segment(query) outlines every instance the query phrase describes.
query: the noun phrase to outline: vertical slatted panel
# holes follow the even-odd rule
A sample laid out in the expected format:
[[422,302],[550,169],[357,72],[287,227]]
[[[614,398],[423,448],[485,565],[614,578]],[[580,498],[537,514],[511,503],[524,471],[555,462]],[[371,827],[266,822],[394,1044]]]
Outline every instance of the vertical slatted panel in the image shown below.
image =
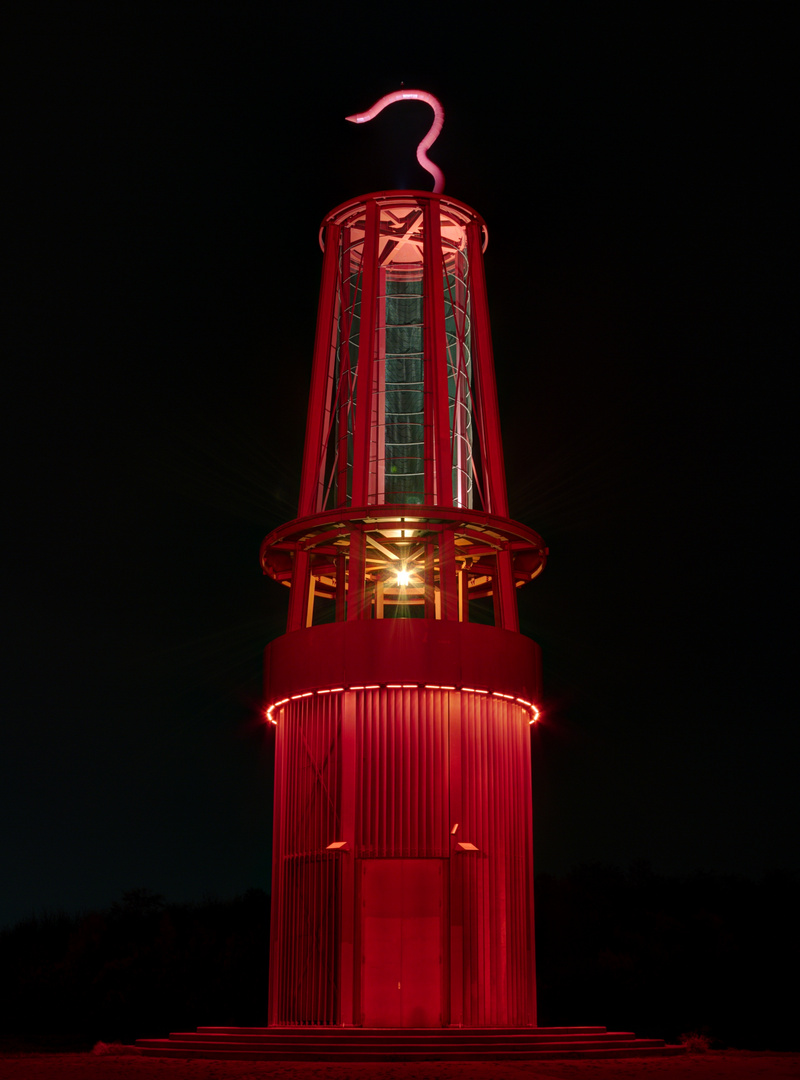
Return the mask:
[[449,729],[446,691],[382,688],[357,692],[357,756],[360,772],[357,790],[356,819],[356,855],[362,857],[446,857],[449,853],[449,825],[447,815],[449,776]]
[[[274,889],[278,929],[274,941],[272,985],[280,997],[270,1022],[281,1024],[333,1024],[339,1022],[340,858],[441,858],[450,855],[449,700],[448,691],[382,688],[354,692],[356,711],[355,843],[352,855],[335,855],[324,849],[340,837],[342,785],[340,752],[342,695],[317,696],[288,703],[282,710],[277,768],[283,793]],[[480,852],[453,854],[459,861],[459,905],[464,917],[461,968],[463,1024],[479,1026],[527,1025],[534,1022],[530,753],[527,717],[513,702],[465,692],[457,694],[461,715],[459,747],[462,794],[458,839],[476,844]]]
[[279,999],[272,1015],[277,1024],[334,1024],[339,1021],[338,964],[340,911],[340,855],[326,850],[328,845],[339,838],[341,823],[341,764],[340,760],[341,694],[292,701],[283,708],[280,723],[282,730],[276,767],[280,776],[284,797],[275,864],[278,878],[273,887],[278,905],[278,931],[273,939],[275,972],[272,982]]
[[532,881],[530,755],[527,718],[513,702],[462,692],[462,721],[461,736],[463,821],[458,834],[462,840],[477,845],[479,853],[453,855],[461,860],[460,874],[464,925],[463,962],[463,1024],[481,1026],[527,1025],[536,1022],[532,966]]

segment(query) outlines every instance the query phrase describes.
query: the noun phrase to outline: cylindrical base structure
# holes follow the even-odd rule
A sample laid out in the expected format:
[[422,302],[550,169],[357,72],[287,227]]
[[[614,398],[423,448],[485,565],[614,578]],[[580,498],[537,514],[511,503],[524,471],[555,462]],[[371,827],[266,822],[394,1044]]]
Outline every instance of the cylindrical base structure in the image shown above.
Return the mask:
[[269,645],[266,655],[266,686],[277,734],[269,1022],[274,1025],[362,1025],[368,1027],[523,1026],[536,1024],[534,957],[530,726],[539,683],[538,646],[520,634],[477,624],[394,619],[320,625],[288,634]]

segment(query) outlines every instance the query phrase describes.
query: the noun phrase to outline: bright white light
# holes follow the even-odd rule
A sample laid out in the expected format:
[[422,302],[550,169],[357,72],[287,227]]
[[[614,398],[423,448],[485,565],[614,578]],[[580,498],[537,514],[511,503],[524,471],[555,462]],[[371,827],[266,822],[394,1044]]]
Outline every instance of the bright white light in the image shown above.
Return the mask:
[[410,585],[410,572],[404,569],[397,571],[397,585],[403,587]]

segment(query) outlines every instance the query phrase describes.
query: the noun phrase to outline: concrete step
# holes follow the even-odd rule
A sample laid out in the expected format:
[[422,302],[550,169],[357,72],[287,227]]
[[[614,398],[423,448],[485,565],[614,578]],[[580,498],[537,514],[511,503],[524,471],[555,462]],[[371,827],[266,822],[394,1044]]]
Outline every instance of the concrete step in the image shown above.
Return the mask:
[[360,1038],[369,1036],[382,1037],[394,1034],[403,1036],[422,1035],[439,1037],[450,1036],[456,1038],[466,1035],[512,1035],[519,1034],[540,1036],[561,1035],[604,1035],[608,1030],[603,1026],[561,1026],[539,1027],[524,1026],[512,1027],[477,1027],[471,1026],[457,1027],[393,1028],[385,1027],[377,1028],[299,1025],[246,1027],[225,1025],[227,1026],[199,1026],[196,1033],[225,1034],[242,1034],[307,1036],[318,1035],[327,1037]]
[[386,1045],[390,1043],[429,1045],[474,1045],[519,1043],[530,1044],[541,1044],[566,1041],[580,1043],[601,1040],[629,1040],[635,1038],[634,1032],[618,1032],[572,1035],[563,1034],[541,1035],[537,1034],[500,1032],[462,1035],[399,1032],[390,1034],[372,1034],[347,1038],[322,1034],[298,1035],[293,1033],[260,1035],[237,1033],[206,1033],[174,1032],[169,1035],[169,1040],[260,1045],[294,1045],[299,1043],[315,1047],[322,1045],[334,1047],[351,1043],[361,1045]]
[[437,1061],[458,1062],[483,1061],[521,1061],[664,1056],[683,1054],[683,1046],[644,1047],[633,1044],[625,1047],[588,1049],[566,1048],[551,1051],[528,1049],[521,1051],[496,1050],[492,1051],[478,1050],[461,1051],[452,1049],[383,1053],[377,1050],[347,1050],[314,1052],[309,1050],[277,1051],[250,1049],[237,1050],[206,1047],[198,1049],[176,1048],[168,1045],[161,1047],[141,1047],[142,1056],[249,1061],[303,1061],[335,1064],[340,1063],[413,1062]]
[[138,1043],[144,1047],[153,1044],[190,1049],[242,1050],[254,1047],[259,1050],[285,1050],[306,1049],[318,1052],[332,1050],[337,1053],[348,1047],[367,1052],[375,1050],[385,1053],[420,1053],[427,1050],[492,1050],[558,1050],[563,1048],[585,1050],[600,1050],[612,1047],[627,1047],[634,1042],[641,1047],[648,1045],[663,1047],[664,1039],[610,1039],[575,1042],[563,1040],[549,1040],[545,1042],[529,1042],[521,1040],[505,1041],[488,1040],[484,1042],[454,1043],[431,1041],[426,1042],[393,1040],[379,1043],[365,1043],[319,1042],[315,1043],[279,1041],[266,1043],[243,1039],[234,1042],[226,1040],[204,1041],[171,1037],[170,1039],[143,1039]]
[[283,1028],[202,1027],[195,1032],[175,1032],[167,1039],[138,1039],[136,1045],[148,1056],[242,1060],[356,1062],[403,1061],[460,1061],[521,1060],[676,1055],[684,1052],[683,1046],[666,1046],[662,1040],[638,1039],[630,1032],[608,1032],[603,1028],[427,1029]]

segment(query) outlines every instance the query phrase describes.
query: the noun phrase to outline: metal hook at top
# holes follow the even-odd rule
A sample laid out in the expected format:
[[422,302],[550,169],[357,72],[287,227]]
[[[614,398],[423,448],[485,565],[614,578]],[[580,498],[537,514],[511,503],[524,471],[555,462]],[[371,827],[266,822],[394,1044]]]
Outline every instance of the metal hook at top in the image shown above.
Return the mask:
[[356,123],[364,123],[374,118],[386,107],[395,102],[405,100],[421,100],[433,107],[434,117],[432,126],[417,148],[417,159],[421,166],[433,176],[435,182],[433,192],[440,193],[444,190],[444,174],[427,156],[426,152],[432,145],[441,131],[444,120],[444,111],[440,102],[433,95],[423,91],[403,89],[386,95],[379,99],[368,111],[346,117],[347,120]]

